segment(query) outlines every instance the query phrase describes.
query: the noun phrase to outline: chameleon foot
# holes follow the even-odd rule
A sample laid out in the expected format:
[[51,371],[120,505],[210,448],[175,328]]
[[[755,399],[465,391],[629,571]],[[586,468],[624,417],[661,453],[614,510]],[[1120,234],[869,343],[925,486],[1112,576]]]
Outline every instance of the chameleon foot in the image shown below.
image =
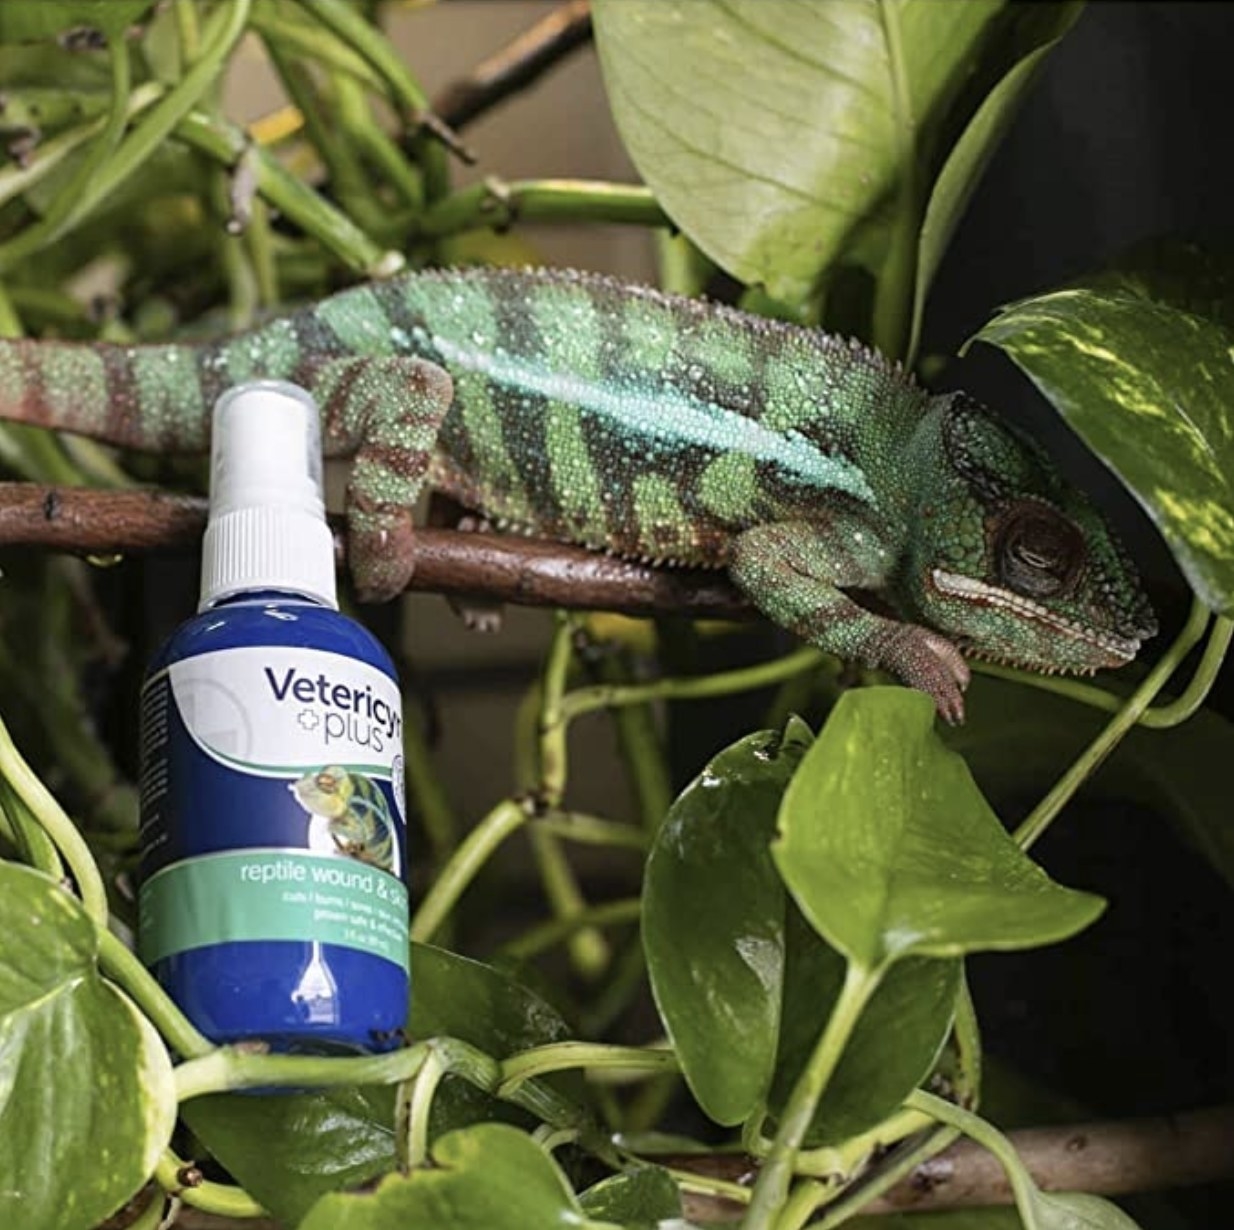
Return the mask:
[[896,675],[901,681],[930,695],[940,715],[951,725],[964,720],[964,704],[963,693],[971,678],[970,671],[961,653],[953,643],[943,636],[917,625],[902,624],[891,628],[877,646],[877,665]]

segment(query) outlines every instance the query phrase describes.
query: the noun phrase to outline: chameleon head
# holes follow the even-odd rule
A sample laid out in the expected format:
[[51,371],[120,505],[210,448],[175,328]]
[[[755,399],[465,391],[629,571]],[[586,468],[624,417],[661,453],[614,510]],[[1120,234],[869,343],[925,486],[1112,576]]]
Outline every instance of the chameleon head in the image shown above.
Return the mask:
[[1129,557],[1096,508],[1082,492],[1064,481],[1043,453],[1001,425],[980,406],[961,395],[935,399],[938,415],[931,445],[941,452],[924,471],[932,476],[921,495],[911,539],[909,597],[922,621],[950,636],[970,655],[1033,669],[1081,673],[1124,664],[1134,657],[1143,641],[1156,634],[1157,624]]
[[289,789],[303,808],[310,814],[332,819],[346,815],[354,789],[354,782],[346,770],[337,766],[328,766],[306,774],[289,785]]

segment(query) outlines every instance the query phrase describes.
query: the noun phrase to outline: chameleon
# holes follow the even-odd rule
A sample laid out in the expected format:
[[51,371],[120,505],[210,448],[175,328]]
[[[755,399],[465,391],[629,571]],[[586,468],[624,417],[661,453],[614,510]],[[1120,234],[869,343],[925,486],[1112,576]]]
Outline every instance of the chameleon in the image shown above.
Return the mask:
[[0,342],[0,417],[44,425],[136,449],[182,452],[206,448],[212,401],[234,383],[261,377],[293,381],[311,391],[322,410],[326,454],[354,454],[347,495],[349,561],[359,597],[381,601],[402,592],[414,568],[412,504],[428,484],[498,527],[654,563],[722,569],[760,612],[815,646],[891,674],[930,695],[945,720],[962,721],[968,654],[1041,671],[1088,672],[1129,662],[1157,626],[1129,557],[1086,494],[1064,480],[1043,451],[963,392],[929,393],[898,365],[856,341],[715,304],[574,271],[472,269],[413,272],[348,288],[289,315],[211,342],[132,345],[19,340]]
[[385,797],[374,783],[362,774],[352,773],[339,766],[328,766],[305,774],[288,786],[298,803],[312,816],[324,819],[329,837],[339,853],[387,871],[394,869],[394,842],[392,822]]

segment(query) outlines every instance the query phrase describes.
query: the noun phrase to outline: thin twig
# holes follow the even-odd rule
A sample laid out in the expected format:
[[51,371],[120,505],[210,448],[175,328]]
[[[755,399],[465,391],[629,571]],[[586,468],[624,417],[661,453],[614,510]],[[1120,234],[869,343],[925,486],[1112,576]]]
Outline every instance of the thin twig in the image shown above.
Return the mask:
[[592,26],[589,0],[568,0],[480,64],[466,77],[449,84],[434,101],[432,109],[451,129],[459,130],[509,96],[533,84],[547,71],[591,38]]

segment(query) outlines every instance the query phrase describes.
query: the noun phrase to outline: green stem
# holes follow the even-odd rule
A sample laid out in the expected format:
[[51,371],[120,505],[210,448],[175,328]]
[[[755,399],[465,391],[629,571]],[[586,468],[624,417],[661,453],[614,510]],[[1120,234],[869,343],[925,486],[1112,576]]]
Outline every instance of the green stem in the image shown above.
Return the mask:
[[156,1028],[172,1050],[186,1059],[198,1059],[210,1054],[217,1048],[198,1031],[159,985],[136,956],[110,929],[100,929],[99,934],[99,961],[104,972],[125,991]]
[[346,1086],[393,1084],[412,1079],[418,1072],[428,1053],[428,1044],[423,1042],[414,1046],[376,1056],[328,1057],[254,1053],[237,1047],[216,1047],[205,1055],[187,1060],[173,1069],[177,1099],[181,1103],[208,1094],[254,1088],[324,1088]]
[[177,138],[229,168],[234,167],[249,149],[259,193],[285,217],[313,237],[357,272],[370,277],[388,277],[406,264],[401,254],[383,249],[341,212],[300,180],[264,149],[251,143],[244,130],[218,116],[192,110],[176,125],[175,134]]
[[109,46],[111,71],[111,102],[100,137],[60,191],[40,221],[0,246],[0,270],[7,270],[15,263],[52,242],[87,208],[88,194],[93,183],[114,155],[126,126],[131,88],[131,58],[127,43],[122,39],[112,39]]
[[529,818],[527,808],[512,800],[504,800],[491,810],[488,814],[461,842],[422,901],[411,922],[410,937],[414,942],[430,942],[478,871],[505,839],[524,825]]
[[0,771],[56,846],[72,874],[86,912],[101,930],[107,929],[108,909],[105,889],[97,866],[82,836],[73,823],[17,750],[4,723],[0,719]]
[[771,685],[818,666],[827,657],[820,650],[803,648],[781,658],[754,666],[705,676],[664,679],[645,684],[625,685],[599,685],[574,690],[562,699],[560,710],[562,720],[568,722],[583,714],[608,707],[637,704],[664,699],[699,699],[725,695]]
[[429,1132],[432,1103],[441,1082],[448,1073],[448,1066],[439,1052],[430,1045],[430,1050],[422,1066],[410,1085],[410,1093],[407,1104],[407,1128],[405,1148],[401,1152],[400,1163],[403,1169],[408,1170],[423,1166],[429,1159],[430,1136]]
[[895,113],[892,118],[897,146],[896,162],[899,184],[890,241],[875,291],[872,341],[885,355],[902,360],[911,369],[914,357],[910,351],[910,320],[922,208],[923,187],[917,144],[917,125],[905,62],[898,6],[879,5],[887,48]]
[[544,179],[507,182],[492,177],[446,196],[433,205],[416,224],[415,238],[437,239],[478,228],[505,230],[517,222],[553,222],[625,224],[649,227],[667,227],[672,225],[647,187],[574,179]]
[[208,24],[204,48],[201,55],[177,85],[166,93],[145,115],[88,186],[75,216],[81,216],[109,195],[144,163],[166,139],[188,112],[200,102],[223,70],[232,52],[244,33],[252,0],[233,0],[214,12]]
[[345,73],[369,89],[380,92],[384,86],[382,80],[365,60],[345,44],[318,25],[284,19],[267,8],[262,7],[255,10],[249,27],[262,36],[264,41],[276,43],[287,51],[308,57],[329,68]]
[[986,1148],[999,1162],[1006,1174],[1014,1195],[1017,1208],[1026,1227],[1036,1227],[1035,1207],[1037,1190],[1009,1139],[995,1127],[975,1114],[923,1090],[917,1090],[906,1099],[906,1104],[927,1114],[939,1122],[958,1130]]
[[201,53],[201,32],[196,8],[192,0],[175,0],[175,15],[182,65],[187,66],[195,62]]
[[791,1093],[781,1118],[773,1147],[755,1185],[749,1211],[743,1225],[744,1230],[772,1230],[785,1204],[799,1151],[822,1096],[864,1007],[879,984],[881,972],[849,962],[845,981],[827,1024]]
[[[619,751],[635,796],[643,830],[650,836],[657,832],[672,802],[673,794],[665,750],[652,704],[617,706],[612,712],[612,720],[616,730]],[[627,687],[631,672],[627,653],[602,655],[598,665],[598,677],[605,685]]]
[[[574,616],[558,611],[553,638],[549,647],[539,689],[537,797],[549,811],[558,809],[565,790],[568,772],[567,722],[563,715],[563,698],[573,660],[573,643],[578,624]],[[547,898],[557,919],[570,919],[586,911],[587,904],[570,865],[555,837],[545,829],[537,828],[531,831],[531,845]],[[612,955],[605,937],[593,927],[572,931],[568,947],[574,967],[587,978],[595,978],[607,968]]]
[[164,1151],[155,1167],[154,1177],[163,1189],[186,1204],[205,1212],[221,1217],[246,1220],[265,1216],[266,1211],[242,1188],[201,1179],[187,1186],[180,1177],[190,1165],[169,1149]]
[[501,951],[503,955],[517,961],[529,960],[583,928],[626,924],[638,921],[641,915],[641,899],[627,898],[593,906],[572,917],[553,919],[528,930],[520,936],[504,945]]
[[[1228,651],[1234,629],[1234,621],[1220,616],[1213,621],[1202,657],[1188,686],[1172,701],[1147,708],[1137,722],[1140,727],[1152,729],[1172,728],[1189,719],[1202,705],[1215,682]],[[992,663],[974,661],[972,665],[977,672],[1059,695],[1079,703],[1111,713],[1118,713],[1125,701],[1124,697],[1079,680],[1055,676],[1044,676]]]
[[[66,160],[82,145],[92,140],[108,126],[110,116],[100,116],[88,122],[59,134],[40,145],[25,165],[11,163],[0,170],[0,206],[38,184]],[[154,82],[147,82],[133,90],[128,98],[124,116],[126,122],[151,106],[166,94],[164,87]]]
[[568,769],[567,736],[566,730],[569,719],[564,693],[573,656],[573,640],[577,625],[565,612],[557,612],[553,638],[547,654],[540,687],[540,708],[538,726],[538,790],[547,807],[558,807],[564,792]]
[[[403,746],[407,787],[430,846],[434,865],[441,866],[457,845],[458,824],[430,752],[422,725],[413,713],[403,725]],[[409,697],[405,708],[412,708]]]
[[505,1060],[502,1064],[502,1076],[497,1095],[507,1099],[526,1080],[553,1072],[580,1069],[595,1071],[619,1069],[623,1071],[653,1073],[680,1070],[675,1052],[670,1048],[645,1048],[574,1042],[561,1042],[524,1051]]
[[627,823],[612,821],[582,813],[566,811],[555,811],[534,820],[535,829],[578,843],[645,852],[649,843],[647,834]]
[[0,778],[0,824],[5,834],[27,862],[38,870],[58,881],[65,880],[65,868],[58,851],[48,835],[7,780]]
[[1196,599],[1186,624],[1173,643],[1114,717],[1078,758],[1014,833],[1015,840],[1025,851],[1031,847],[1075,793],[1135,725],[1187,655],[1202,638],[1209,618],[1208,610]]
[[[560,920],[572,920],[587,911],[588,905],[569,862],[556,837],[550,831],[534,826],[530,834],[531,845],[547,898],[556,918]],[[589,979],[597,978],[609,965],[611,954],[607,940],[598,929],[585,927],[571,930],[568,946],[572,961],[580,974]]]

